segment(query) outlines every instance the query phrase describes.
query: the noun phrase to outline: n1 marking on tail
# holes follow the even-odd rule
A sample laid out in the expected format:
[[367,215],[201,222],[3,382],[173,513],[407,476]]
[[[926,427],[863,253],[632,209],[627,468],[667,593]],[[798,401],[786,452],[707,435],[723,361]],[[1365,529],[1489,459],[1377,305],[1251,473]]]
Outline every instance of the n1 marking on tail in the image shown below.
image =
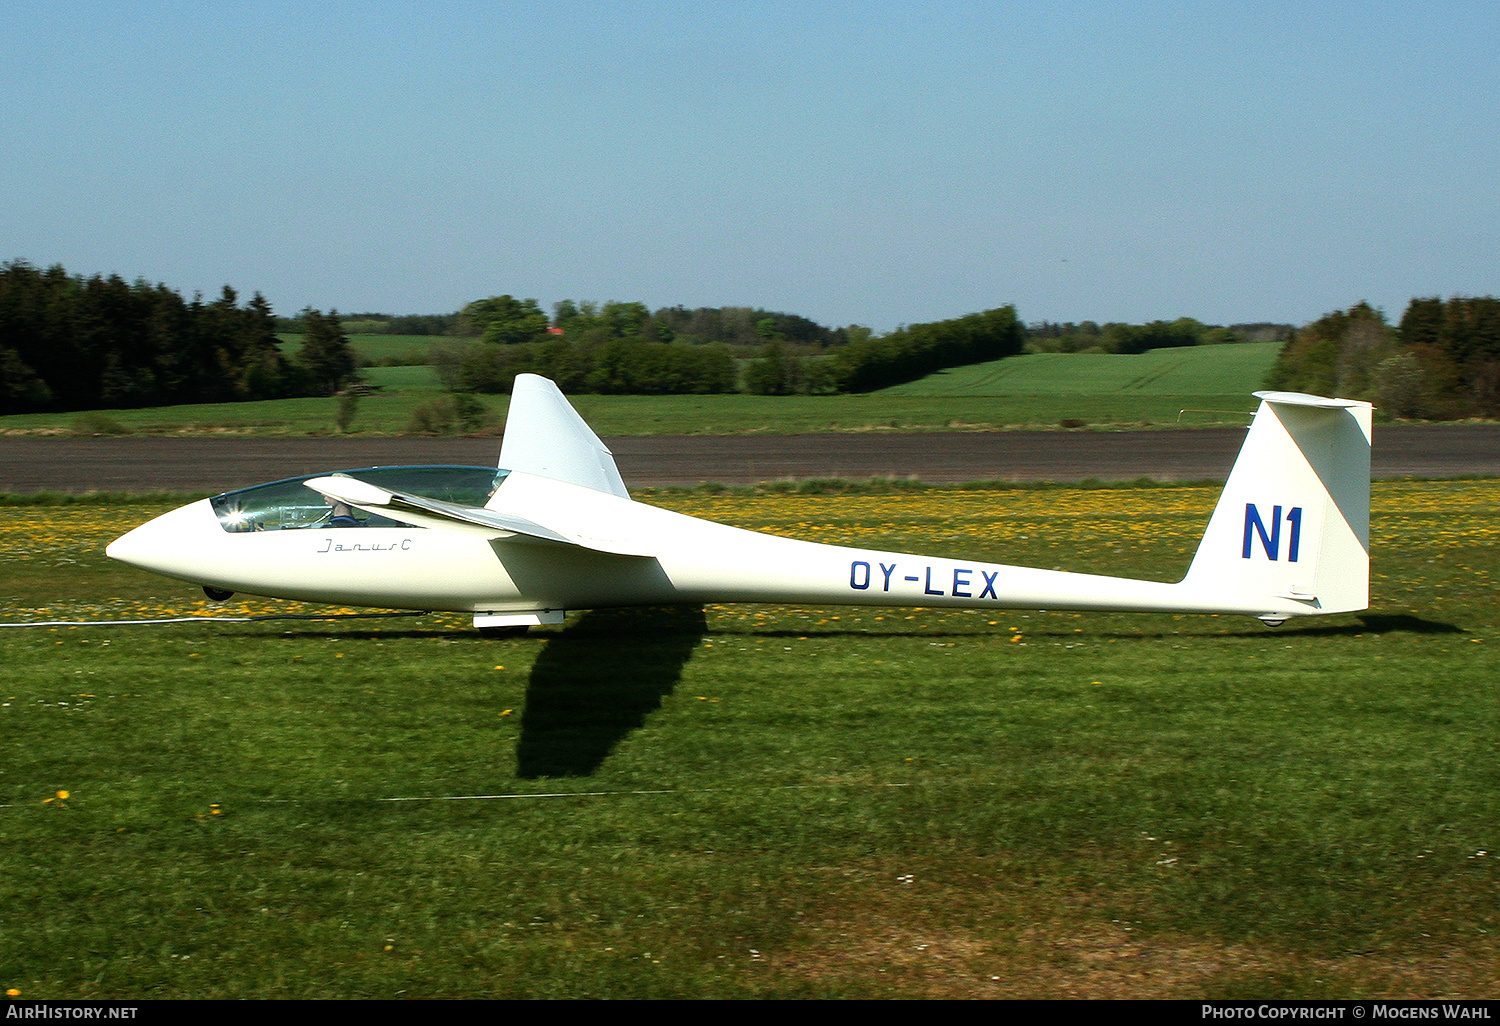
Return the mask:
[[[1242,559],[1252,559],[1253,540],[1257,535],[1268,560],[1278,561],[1280,547],[1279,543],[1283,507],[1279,505],[1273,507],[1269,532],[1255,503],[1246,503],[1246,508],[1242,552]],[[1287,555],[1287,562],[1297,562],[1299,553],[1303,508],[1299,506],[1290,509],[1284,518],[1290,525]]]

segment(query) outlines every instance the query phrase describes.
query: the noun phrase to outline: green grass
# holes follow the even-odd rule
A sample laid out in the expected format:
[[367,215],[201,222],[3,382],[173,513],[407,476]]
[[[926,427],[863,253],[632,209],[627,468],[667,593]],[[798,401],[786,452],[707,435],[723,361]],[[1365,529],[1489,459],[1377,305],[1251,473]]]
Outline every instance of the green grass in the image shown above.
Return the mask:
[[[425,353],[428,348],[435,343],[447,340],[444,336],[414,335],[354,334],[346,336],[358,356],[371,362],[394,357],[403,358],[412,353]],[[282,350],[289,355],[295,354],[302,346],[303,336],[295,334],[282,334],[277,336],[280,341]]]
[[[939,373],[917,382],[866,395],[812,396],[575,396],[571,400],[599,434],[607,436],[673,434],[810,433],[833,431],[886,431],[985,430],[1087,425],[1104,427],[1245,424],[1257,403],[1252,397],[1275,354],[1275,343],[1155,351],[1137,356],[1062,354],[1026,356]],[[132,432],[315,434],[333,431],[336,407],[333,399],[301,399],[103,411],[103,415]],[[352,430],[368,434],[402,434],[418,405],[430,401],[441,388],[430,366],[365,368],[365,379],[382,391],[362,400]],[[89,431],[86,413],[13,415],[0,418],[0,433]],[[401,353],[430,336],[357,336],[359,348],[388,344]],[[503,417],[508,396],[487,396],[483,401]]]
[[[1247,391],[1243,396],[1055,395],[1009,397],[870,395],[834,396],[573,396],[569,399],[600,436],[676,434],[809,433],[836,431],[923,431],[1055,427],[1063,420],[1104,427],[1228,423],[1244,426],[1257,403]],[[210,434],[227,431],[265,435],[330,433],[335,427],[336,401],[329,397],[104,411],[104,415],[132,432]],[[367,434],[403,434],[415,408],[435,395],[421,368],[375,368],[370,371],[372,383],[393,382],[377,395],[362,398],[351,430]],[[0,416],[0,433],[68,433],[81,413]],[[482,401],[502,417],[508,408],[507,396],[482,396]]]
[[1238,399],[1261,387],[1280,350],[1280,343],[1271,342],[1152,350],[1134,355],[1082,354],[1034,354],[944,370],[920,380],[886,389],[884,394],[934,396],[1090,396],[1113,395],[1195,397],[1223,395]]
[[361,378],[366,383],[386,391],[399,392],[442,392],[441,382],[432,366],[418,365],[416,366],[374,367],[364,368],[361,372]]
[[600,435],[783,433],[888,430],[915,431],[993,429],[1030,426],[1055,427],[1061,420],[1081,420],[1090,424],[1136,426],[1146,423],[1168,425],[1177,423],[1182,408],[1217,409],[1215,415],[1188,415],[1190,422],[1223,421],[1243,425],[1257,403],[1248,393],[1237,403],[1227,403],[1225,397],[1032,396],[1009,398],[961,396],[911,396],[876,393],[868,395],[812,396],[576,396],[569,399]]
[[[114,997],[1487,996],[1497,986],[1500,616],[1493,585],[1499,484],[1377,484],[1373,611],[1266,630],[1253,621],[1212,617],[748,607],[581,613],[521,640],[483,640],[458,619],[0,630],[0,831],[0,984],[28,999]],[[655,500],[736,523],[822,539],[1160,577],[1181,572],[1214,499],[1210,488],[1122,492],[945,492],[848,498],[678,496]],[[203,608],[196,590],[109,564],[99,544],[162,506],[0,508],[5,618],[96,618]],[[269,603],[236,600],[216,609],[262,611]]]
[[[316,397],[217,404],[192,404],[176,406],[104,411],[105,416],[132,432],[202,434],[233,433],[299,435],[333,433],[336,429],[337,399]],[[358,432],[401,434],[417,406],[431,399],[430,393],[414,392],[407,394],[380,395],[362,398],[352,427]],[[18,415],[0,418],[0,432],[69,433],[80,413]]]

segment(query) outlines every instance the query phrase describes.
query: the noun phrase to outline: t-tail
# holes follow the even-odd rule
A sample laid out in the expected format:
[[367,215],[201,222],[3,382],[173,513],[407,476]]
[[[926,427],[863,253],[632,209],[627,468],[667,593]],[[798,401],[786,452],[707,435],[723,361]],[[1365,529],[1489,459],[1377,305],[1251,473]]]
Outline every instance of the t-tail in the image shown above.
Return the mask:
[[1291,616],[1363,610],[1368,607],[1371,404],[1363,402],[1284,392],[1259,392],[1260,405],[1182,587],[1191,592],[1212,592],[1274,626]]

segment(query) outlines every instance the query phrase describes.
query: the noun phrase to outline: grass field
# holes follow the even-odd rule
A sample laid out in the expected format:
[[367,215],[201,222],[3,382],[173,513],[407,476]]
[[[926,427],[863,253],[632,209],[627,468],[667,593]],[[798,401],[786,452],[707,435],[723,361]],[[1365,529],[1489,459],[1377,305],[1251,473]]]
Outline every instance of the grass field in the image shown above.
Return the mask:
[[1073,395],[1188,396],[1224,395],[1235,399],[1261,387],[1282,346],[1278,342],[1160,349],[1132,355],[1086,354],[1033,354],[939,371],[918,381],[885,389],[885,394],[935,396],[992,396],[996,397]]
[[[914,383],[866,395],[810,396],[575,396],[572,401],[600,435],[784,433],[886,430],[919,431],[1054,427],[1063,422],[1101,426],[1244,424],[1257,403],[1249,394],[1260,387],[1276,344],[1258,344],[1157,351],[1137,356],[1062,354],[1026,356],[944,372]],[[319,434],[335,430],[336,400],[308,398],[272,401],[104,411],[107,417],[130,431],[172,433]],[[400,434],[407,431],[416,407],[433,399],[440,389],[431,367],[366,368],[365,379],[383,391],[361,400],[351,429],[358,434]],[[82,422],[78,413],[0,416],[0,433],[66,432]],[[398,351],[424,336],[359,336],[363,339],[386,340]],[[482,397],[501,419],[508,406],[507,396]]]
[[[394,357],[406,357],[412,353],[423,354],[434,342],[449,341],[442,336],[418,335],[354,334],[346,336],[359,357],[369,361],[377,361]],[[282,334],[277,336],[283,351],[289,355],[296,354],[303,342],[303,335]]]
[[437,393],[442,391],[441,381],[432,367],[424,365],[418,366],[369,367],[362,370],[361,375],[364,382],[385,391],[411,393]]
[[[1240,398],[1216,394],[1199,396],[1064,395],[1011,397],[870,395],[810,396],[570,396],[570,401],[601,436],[681,434],[803,433],[837,431],[923,431],[1055,427],[1064,421],[1111,427],[1229,424],[1245,426],[1257,403],[1247,390]],[[335,433],[336,401],[327,397],[102,411],[107,417],[130,431],[144,433],[294,435]],[[361,398],[350,431],[361,434],[404,434],[418,405],[432,401],[436,393],[425,385]],[[75,424],[88,424],[78,413],[0,416],[0,436],[10,433],[69,433]],[[508,396],[481,396],[481,401],[503,420]],[[422,372],[422,368],[374,368],[371,380],[407,372]]]
[[[482,640],[459,619],[0,629],[0,830],[0,984],[27,999],[107,997],[1488,996],[1500,981],[1500,790],[1496,557],[1500,482],[1377,483],[1375,487],[1373,610],[1267,630],[1250,619],[752,606],[581,613],[521,640]],[[1211,489],[948,492],[871,496],[653,497],[682,511],[799,537],[1167,579],[1180,575],[1215,498]],[[8,620],[299,609],[253,598],[208,609],[198,591],[108,563],[101,544],[162,506],[0,507],[0,583]]]

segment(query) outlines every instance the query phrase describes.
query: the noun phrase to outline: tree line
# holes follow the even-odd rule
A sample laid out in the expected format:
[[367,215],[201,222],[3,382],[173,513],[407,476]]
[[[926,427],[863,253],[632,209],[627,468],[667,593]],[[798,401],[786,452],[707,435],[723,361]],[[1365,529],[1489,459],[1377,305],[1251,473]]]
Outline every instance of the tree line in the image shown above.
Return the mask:
[[336,313],[304,312],[308,330],[301,352],[288,359],[274,332],[275,318],[269,303],[258,293],[242,305],[235,290],[226,284],[216,301],[187,300],[164,284],[124,280],[118,276],[70,276],[60,265],[42,271],[22,261],[0,264],[0,413],[130,407],[280,398],[298,395],[333,394],[354,375],[354,358]]
[[1137,354],[1153,349],[1205,345],[1272,341],[1285,342],[1294,330],[1294,325],[1264,322],[1222,326],[1205,324],[1193,318],[1184,317],[1171,321],[1158,320],[1142,324],[1111,322],[1101,325],[1093,321],[1031,324],[1027,330],[1026,351],[1032,353],[1052,352],[1077,353]]
[[[376,312],[349,313],[343,316],[344,329],[350,334],[376,334],[480,338],[497,319],[517,322],[506,327],[521,333],[503,339],[491,336],[486,340],[511,342],[538,341],[547,326],[564,328],[581,317],[585,323],[600,319],[619,328],[619,336],[637,335],[653,341],[677,341],[686,344],[724,343],[735,347],[761,345],[772,332],[797,344],[827,347],[842,344],[861,328],[828,328],[800,315],[747,307],[702,307],[690,310],[680,305],[651,312],[644,304],[616,302],[603,303],[567,300],[554,304],[550,320],[534,300],[515,300],[506,295],[476,301],[456,313],[399,315]],[[302,315],[290,318],[276,317],[275,329],[278,333],[301,334],[306,329]]]
[[[344,332],[351,335],[365,334],[431,336],[457,334],[459,317],[458,313],[398,315],[375,312],[358,312],[341,315]],[[279,334],[304,334],[307,329],[305,314],[300,314],[295,317],[275,317],[274,330]]]
[[[746,308],[665,308],[652,313],[643,303],[559,301],[550,319],[533,300],[502,295],[470,303],[460,314],[461,326],[476,342],[435,347],[434,362],[446,386],[455,391],[507,392],[517,373],[530,372],[554,378],[565,391],[639,394],[747,392],[761,394],[863,392],[915,379],[942,368],[1020,353],[1024,331],[1011,306],[944,321],[904,326],[882,336],[856,324],[834,330],[797,315]],[[741,376],[738,359],[748,360]]]
[[1398,325],[1388,325],[1384,313],[1362,302],[1344,311],[1334,311],[1297,330],[1286,344],[1266,382],[1267,387],[1370,401],[1393,417],[1409,419],[1452,419],[1464,417],[1500,417],[1500,299],[1490,297],[1412,298]]
[[[1393,416],[1408,418],[1500,417],[1500,301],[1492,297],[1414,298],[1397,326],[1363,302],[1300,327],[1267,323],[1214,326],[1190,318],[1144,323],[1020,323],[1012,305],[878,334],[860,325],[831,328],[795,314],[745,307],[650,309],[641,303],[564,300],[545,313],[535,300],[502,295],[474,301],[453,314],[399,317],[304,310],[294,318],[278,318],[258,292],[245,304],[227,284],[216,300],[188,299],[163,284],[98,275],[86,277],[16,261],[0,265],[0,413],[130,407],[335,394],[356,378],[356,361],[346,333],[353,327],[439,336],[426,352],[445,386],[454,393],[508,392],[517,373],[533,372],[555,379],[565,391],[625,394],[697,394],[745,391],[762,395],[864,392],[917,379],[940,369],[1028,352],[1137,353],[1156,348],[1250,341],[1285,340],[1266,387],[1373,400]],[[276,335],[292,327],[303,339],[289,354]]]

